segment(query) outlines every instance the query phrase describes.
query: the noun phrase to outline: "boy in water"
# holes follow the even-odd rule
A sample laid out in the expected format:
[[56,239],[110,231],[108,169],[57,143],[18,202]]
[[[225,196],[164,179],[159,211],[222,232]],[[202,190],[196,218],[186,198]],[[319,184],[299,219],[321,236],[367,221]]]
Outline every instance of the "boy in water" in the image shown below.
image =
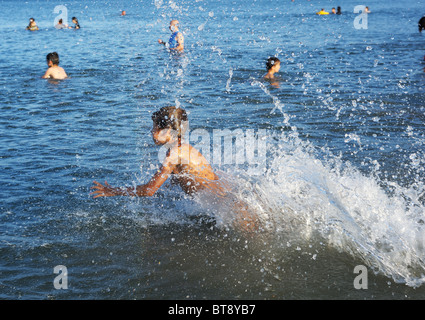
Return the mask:
[[317,15],[328,15],[329,13],[330,12],[326,12],[323,7],[319,12],[316,12]]
[[271,57],[267,60],[266,64],[267,74],[263,77],[266,79],[274,79],[274,74],[278,72],[279,72],[281,63],[280,60],[276,57]]
[[62,67],[59,67],[59,55],[55,52],[51,52],[53,53],[50,53],[46,56],[47,64],[49,67],[46,72],[43,76],[42,78],[60,79],[64,79],[68,77],[65,71]]
[[[171,20],[169,28],[172,33],[172,34],[168,42],[168,47],[171,50],[182,52],[184,48],[184,38],[181,32],[179,32],[179,24],[178,20]],[[162,44],[166,45],[167,43],[160,39],[157,41],[161,44]]]
[[274,74],[278,72],[279,72],[281,63],[280,64],[280,60],[276,57],[271,57],[267,60],[266,65],[267,72],[263,79],[270,81],[270,84],[277,88],[281,87],[280,86],[278,81],[276,81]]
[[[77,18],[76,17],[72,17],[72,21],[74,24],[74,28],[76,29],[80,29],[80,26]],[[70,28],[72,28],[71,26]]]
[[[172,107],[163,107],[152,115],[153,127],[151,132],[155,144],[160,145],[165,145],[169,148],[161,167],[151,178],[146,184],[135,186],[137,187],[112,187],[105,181],[104,185],[96,181],[91,189],[95,190],[91,194],[95,198],[117,196],[148,197],[153,196],[156,192],[169,177],[177,184],[188,194],[193,194],[202,190],[208,190],[212,194],[222,198],[229,193],[229,186],[216,175],[209,163],[201,153],[189,144],[182,142],[182,137],[187,127],[188,122],[185,110],[171,106]],[[237,225],[248,231],[256,230],[258,226],[255,218],[248,210],[247,205],[238,201],[234,201],[231,208],[236,212],[235,219]]]
[[173,107],[164,107],[152,115],[153,127],[151,132],[155,144],[160,145],[167,145],[169,148],[165,158],[159,171],[155,173],[148,183],[136,187],[122,188],[115,188],[110,186],[105,180],[105,186],[95,181],[93,189],[97,190],[93,192],[94,198],[100,197],[119,196],[153,196],[165,181],[172,175],[173,178],[187,194],[191,194],[207,187],[211,187],[215,189],[220,188],[217,183],[218,177],[213,171],[211,166],[198,150],[186,143],[182,143],[182,136],[187,126],[187,115],[184,109]]
[[39,30],[39,29],[34,19],[35,18],[30,18],[29,20],[29,24],[26,28],[26,29],[31,31],[35,31]]
[[63,24],[63,19],[59,19],[58,23],[55,26],[56,29],[68,29],[68,25]]

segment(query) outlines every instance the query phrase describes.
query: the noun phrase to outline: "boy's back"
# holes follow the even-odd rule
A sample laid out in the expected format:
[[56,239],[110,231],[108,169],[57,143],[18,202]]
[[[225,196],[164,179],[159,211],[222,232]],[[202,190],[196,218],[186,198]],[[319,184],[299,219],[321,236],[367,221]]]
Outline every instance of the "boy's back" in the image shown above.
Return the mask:
[[56,66],[52,66],[51,68],[50,66],[43,77],[44,78],[60,79],[64,79],[67,78],[67,75],[65,71],[62,67]]
[[189,144],[182,144],[180,147],[176,146],[171,149],[169,155],[168,155],[164,164],[172,167],[173,178],[181,187],[186,193],[191,193],[209,186],[214,181],[218,180],[218,176],[214,172],[210,164],[200,152]]
[[46,57],[46,61],[49,68],[48,69],[42,78],[63,79],[67,78],[67,75],[65,71],[62,67],[59,67],[59,55],[55,52],[51,52],[53,53],[49,53]]

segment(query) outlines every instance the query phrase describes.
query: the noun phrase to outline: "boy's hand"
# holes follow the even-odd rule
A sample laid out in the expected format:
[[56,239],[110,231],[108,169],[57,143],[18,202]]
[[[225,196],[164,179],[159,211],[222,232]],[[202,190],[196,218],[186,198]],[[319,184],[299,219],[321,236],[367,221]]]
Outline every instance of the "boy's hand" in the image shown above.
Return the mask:
[[103,185],[100,183],[96,181],[94,181],[92,182],[96,185],[90,188],[96,190],[90,193],[90,195],[93,195],[93,198],[102,197],[107,197],[119,195],[120,193],[117,189],[112,187],[105,181],[105,185]]

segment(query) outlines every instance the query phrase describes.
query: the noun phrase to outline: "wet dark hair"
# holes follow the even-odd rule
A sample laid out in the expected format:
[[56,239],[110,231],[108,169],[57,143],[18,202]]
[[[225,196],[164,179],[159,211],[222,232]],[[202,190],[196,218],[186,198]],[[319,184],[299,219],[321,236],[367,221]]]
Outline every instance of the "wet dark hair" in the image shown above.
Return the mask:
[[276,57],[271,57],[267,60],[266,65],[267,70],[270,70],[278,61],[280,64],[280,60]]
[[425,29],[425,16],[421,18],[418,23],[419,32],[422,32],[423,29]]
[[159,129],[164,129],[168,128],[177,131],[178,135],[178,145],[181,146],[181,139],[182,133],[183,121],[188,121],[187,114],[185,110],[181,108],[179,108],[172,106],[167,106],[169,107],[164,107],[157,111],[152,114],[152,119]]
[[46,59],[48,60],[46,61],[50,61],[55,65],[59,65],[59,57],[58,53],[54,52],[47,54]]
[[35,18],[30,18],[29,21],[28,28],[32,27],[31,26],[31,23],[36,21],[33,19]]

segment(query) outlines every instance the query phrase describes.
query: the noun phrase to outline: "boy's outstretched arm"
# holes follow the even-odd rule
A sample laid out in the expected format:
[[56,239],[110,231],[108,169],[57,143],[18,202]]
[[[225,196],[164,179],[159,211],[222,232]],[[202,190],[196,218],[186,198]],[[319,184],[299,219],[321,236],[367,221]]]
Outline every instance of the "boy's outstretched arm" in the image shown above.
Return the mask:
[[111,186],[105,181],[105,186],[96,181],[92,182],[95,184],[91,189],[96,190],[89,194],[93,195],[93,198],[101,197],[122,196],[136,196],[140,197],[147,196],[152,196],[168,178],[170,174],[173,170],[173,166],[163,165],[160,170],[155,173],[149,182],[143,185],[140,185],[135,188],[134,187],[120,188],[121,187],[116,188]]

